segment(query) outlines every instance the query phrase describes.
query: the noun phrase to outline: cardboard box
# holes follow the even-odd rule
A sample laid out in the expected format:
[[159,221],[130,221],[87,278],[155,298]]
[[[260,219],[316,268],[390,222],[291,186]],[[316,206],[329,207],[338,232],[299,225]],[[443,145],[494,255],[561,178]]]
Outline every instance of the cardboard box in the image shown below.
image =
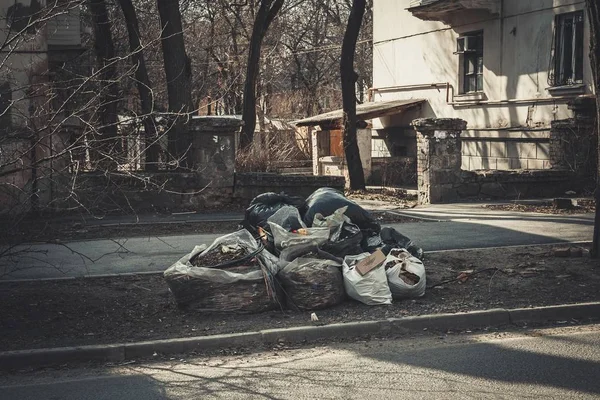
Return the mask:
[[381,250],[377,250],[376,252],[358,262],[355,267],[356,271],[362,276],[366,275],[368,273],[374,269],[382,265],[387,258]]

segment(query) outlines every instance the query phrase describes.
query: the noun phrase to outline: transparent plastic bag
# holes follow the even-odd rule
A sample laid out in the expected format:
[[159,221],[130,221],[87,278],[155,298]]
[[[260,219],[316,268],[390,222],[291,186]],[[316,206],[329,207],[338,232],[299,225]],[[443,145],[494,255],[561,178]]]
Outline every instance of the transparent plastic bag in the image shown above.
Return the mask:
[[[205,245],[197,246],[188,254],[180,259],[164,272],[164,276],[179,306],[184,307],[192,307],[200,311],[217,312],[237,312],[244,313],[265,311],[275,308],[279,301],[274,283],[274,277],[278,271],[277,258],[263,249],[259,245],[247,230],[242,230],[216,239],[209,247]],[[214,251],[234,251],[242,248],[246,254],[255,255],[234,266],[218,268],[214,266],[196,266],[191,262],[196,262]]]
[[[269,227],[274,241],[275,249],[279,251],[292,246],[314,243],[320,245],[326,242],[329,238],[329,228],[325,227],[311,228],[306,228],[300,217],[298,210],[293,207],[284,207],[274,214],[268,221]],[[298,229],[293,229],[297,226],[301,227]]]
[[282,269],[278,276],[283,286],[286,297],[286,301],[289,307],[300,310],[314,310],[326,308],[336,305],[342,302],[345,298],[344,283],[341,268],[341,263],[330,259],[315,258],[314,254],[312,257],[300,257],[295,259]]
[[344,213],[348,210],[348,205],[335,211],[332,215],[325,217],[318,213],[314,216],[313,227],[328,227],[330,231],[330,236],[328,241],[321,246],[323,250],[338,257],[344,257],[348,255],[355,255],[363,252],[360,246],[363,236],[359,227],[351,222],[351,221]]

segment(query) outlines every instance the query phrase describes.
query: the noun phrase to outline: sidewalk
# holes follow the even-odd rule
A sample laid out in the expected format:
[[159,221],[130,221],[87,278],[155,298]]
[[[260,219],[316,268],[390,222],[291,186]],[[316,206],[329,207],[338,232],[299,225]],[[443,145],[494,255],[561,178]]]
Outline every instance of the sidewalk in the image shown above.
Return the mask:
[[[555,215],[486,210],[480,202],[468,204],[438,205],[393,211],[410,217],[434,219],[442,222],[383,224],[393,227],[411,238],[426,251],[556,243],[590,241],[593,233],[593,214],[573,215]],[[0,280],[71,277],[89,275],[162,271],[199,244],[211,242],[222,234],[196,234],[192,235],[161,236],[81,241],[68,243],[24,245],[14,250],[23,252],[12,257],[0,257]],[[244,217],[238,214],[217,213],[213,214],[186,214],[140,218],[140,221],[158,221],[175,224],[183,220],[200,222],[210,220],[240,220]],[[132,223],[131,219],[124,217],[93,222],[115,224]]]
[[495,204],[515,204],[511,202],[478,202],[476,203],[436,204],[437,205],[418,206],[412,209],[402,210],[394,210],[395,213],[408,216],[415,218],[422,218],[443,221],[474,220],[482,220],[513,219],[527,221],[534,221],[539,220],[560,222],[561,221],[567,221],[585,223],[593,225],[594,213],[570,214],[546,214],[530,212],[493,210],[485,208],[486,205]]

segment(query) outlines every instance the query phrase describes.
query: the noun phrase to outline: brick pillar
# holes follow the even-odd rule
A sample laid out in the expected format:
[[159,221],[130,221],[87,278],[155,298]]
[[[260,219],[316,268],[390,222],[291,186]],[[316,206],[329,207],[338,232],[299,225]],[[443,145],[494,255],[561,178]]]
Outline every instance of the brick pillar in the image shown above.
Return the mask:
[[461,173],[462,155],[460,135],[467,125],[466,121],[461,119],[439,118],[423,118],[412,121],[412,125],[417,133],[417,158],[418,180],[418,198],[419,204],[449,203],[459,199],[456,189],[461,184]]

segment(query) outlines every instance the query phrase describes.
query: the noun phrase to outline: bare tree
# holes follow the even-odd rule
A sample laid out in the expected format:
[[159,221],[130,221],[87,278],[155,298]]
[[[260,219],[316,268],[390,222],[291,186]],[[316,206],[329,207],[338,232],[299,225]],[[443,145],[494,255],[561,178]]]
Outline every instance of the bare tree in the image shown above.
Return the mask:
[[140,30],[136,11],[131,0],[118,0],[125,19],[128,33],[130,54],[132,62],[135,69],[135,78],[140,100],[146,142],[145,163],[145,169],[148,171],[155,171],[158,169],[159,147],[154,116],[154,102],[151,83],[149,77],[144,56]]
[[[596,110],[597,134],[600,135],[600,3],[596,0],[586,0],[586,4],[590,27],[590,56],[596,99]],[[598,170],[596,174],[597,178],[597,182],[595,194],[596,200],[595,222],[592,251],[591,252],[592,257],[596,259],[600,258],[600,146],[599,144],[598,155]]]
[[[119,88],[117,78],[117,69],[114,61],[115,57],[115,49],[112,37],[112,25],[109,19],[107,7],[104,0],[90,0],[89,7],[92,17],[95,40],[94,45],[98,61],[98,68],[101,72],[100,78],[102,82],[101,89],[101,105],[98,111],[100,126],[98,130],[99,138],[104,145],[94,149],[104,154],[94,156],[96,162],[99,159],[107,161],[111,159],[103,156],[111,153],[115,151],[115,147],[118,143],[117,139],[117,115],[119,95]],[[116,168],[115,164],[111,163],[111,168]]]
[[344,128],[343,140],[350,183],[350,189],[355,190],[365,190],[365,179],[357,141],[356,91],[356,83],[358,79],[358,75],[354,69],[354,61],[357,41],[366,5],[366,0],[353,0],[353,4],[343,42],[340,64],[340,71],[342,86],[343,108],[343,130]]
[[183,32],[181,15],[178,0],[157,0],[162,29],[161,38],[164,62],[164,66],[167,82],[169,110],[175,120],[169,132],[169,150],[172,156],[177,158],[179,167],[192,168],[188,155],[191,148],[191,138],[187,127],[190,114],[194,109],[191,94],[191,67],[190,60],[186,53]]
[[251,39],[250,38],[246,77],[244,92],[243,115],[244,126],[240,140],[240,146],[243,148],[249,146],[253,139],[256,122],[256,88],[259,66],[262,42],[265,35],[276,16],[283,5],[284,0],[261,0],[260,5],[255,17]]

